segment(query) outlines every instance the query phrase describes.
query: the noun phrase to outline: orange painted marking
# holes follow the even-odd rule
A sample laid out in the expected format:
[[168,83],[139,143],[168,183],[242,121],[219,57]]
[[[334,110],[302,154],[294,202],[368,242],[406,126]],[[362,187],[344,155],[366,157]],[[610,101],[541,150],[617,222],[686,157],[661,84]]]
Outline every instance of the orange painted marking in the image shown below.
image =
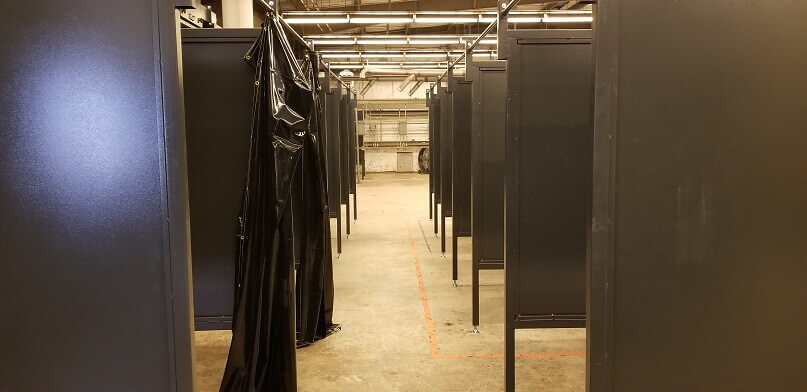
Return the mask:
[[[411,253],[417,276],[427,330],[430,346],[432,358],[437,359],[481,358],[504,358],[504,353],[484,354],[475,353],[471,354],[454,354],[444,355],[439,353],[436,331],[431,314],[419,259],[416,252],[413,237],[408,223],[406,224],[410,245]],[[569,352],[567,353],[517,353],[515,357],[522,358],[541,358],[564,357],[584,357],[586,353],[580,352]]]
[[419,260],[416,254],[413,237],[408,222],[407,224],[407,228],[413,260],[415,266],[424,313],[431,351],[432,358],[439,358],[440,356],[438,348],[436,332],[431,315],[428,301]]

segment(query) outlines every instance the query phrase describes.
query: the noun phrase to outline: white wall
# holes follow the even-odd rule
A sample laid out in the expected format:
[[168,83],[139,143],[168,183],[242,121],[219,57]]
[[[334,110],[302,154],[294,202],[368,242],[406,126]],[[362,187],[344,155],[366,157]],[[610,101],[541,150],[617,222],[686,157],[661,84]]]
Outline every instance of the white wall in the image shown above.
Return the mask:
[[[397,172],[397,152],[402,151],[411,152],[413,173],[418,171],[418,154],[422,146],[408,147],[370,147],[374,141],[394,142],[399,140],[397,122],[393,119],[387,118],[383,123],[377,122],[379,128],[375,138],[365,133],[365,160],[367,172]],[[424,82],[410,98],[408,92],[417,82],[412,80],[403,91],[398,91],[398,87],[402,84],[402,80],[377,80],[364,95],[359,95],[359,100],[408,100],[412,99],[421,100],[419,104],[411,106],[423,108],[422,100],[425,99],[429,83]],[[408,125],[407,141],[428,141],[428,115],[422,114],[420,115],[409,115],[407,119]],[[354,87],[359,92],[365,87],[368,81],[358,81]],[[356,124],[361,128],[366,124]]]
[[[411,81],[402,92],[397,89],[402,84],[403,80],[390,81],[388,80],[377,80],[364,95],[359,95],[359,99],[425,99],[427,90],[429,86],[429,82],[424,82],[411,97],[408,94],[409,90],[415,85],[416,81]],[[355,87],[360,93],[369,81],[357,81]]]
[[365,148],[365,162],[367,166],[367,172],[397,172],[397,153],[400,151],[411,152],[413,162],[412,163],[413,172],[418,172],[418,153],[422,147],[416,147],[394,148],[391,147],[387,148]]

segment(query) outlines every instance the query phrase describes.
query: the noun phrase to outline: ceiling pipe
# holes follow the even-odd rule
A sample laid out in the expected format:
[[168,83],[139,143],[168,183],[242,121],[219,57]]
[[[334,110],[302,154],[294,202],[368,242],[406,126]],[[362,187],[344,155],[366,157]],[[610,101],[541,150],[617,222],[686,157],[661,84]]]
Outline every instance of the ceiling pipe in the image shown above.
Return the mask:
[[363,97],[365,95],[367,91],[371,88],[374,83],[375,85],[376,80],[374,79],[372,79],[367,82],[367,83],[362,89],[360,93]]
[[399,92],[403,92],[404,90],[411,81],[415,78],[415,74],[413,73],[412,73],[399,85],[398,90]]
[[[415,77],[424,76],[434,77],[443,73],[444,69],[440,68],[430,69],[394,69],[380,68],[364,67],[360,73],[360,78],[366,78],[369,76],[386,76],[391,75],[396,76],[400,76],[407,75],[405,76],[415,75]],[[465,68],[458,68],[454,70],[454,75],[465,75]]]
[[422,80],[418,80],[413,87],[409,90],[408,95],[410,97],[413,95],[424,82]]

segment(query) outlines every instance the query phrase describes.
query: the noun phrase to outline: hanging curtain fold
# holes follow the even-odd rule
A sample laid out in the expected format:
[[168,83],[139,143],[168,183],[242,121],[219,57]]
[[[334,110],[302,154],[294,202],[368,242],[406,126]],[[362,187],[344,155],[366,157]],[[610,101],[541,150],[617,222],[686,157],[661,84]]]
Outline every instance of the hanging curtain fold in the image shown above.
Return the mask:
[[335,330],[330,316],[333,305],[333,286],[327,194],[318,120],[317,84],[318,62],[312,60],[313,53],[305,52],[299,62],[282,27],[274,17],[267,16],[259,36],[244,58],[255,68],[254,98],[247,174],[242,211],[239,220],[241,229],[236,276],[232,342],[220,390],[224,392],[296,391],[295,344],[307,345]]

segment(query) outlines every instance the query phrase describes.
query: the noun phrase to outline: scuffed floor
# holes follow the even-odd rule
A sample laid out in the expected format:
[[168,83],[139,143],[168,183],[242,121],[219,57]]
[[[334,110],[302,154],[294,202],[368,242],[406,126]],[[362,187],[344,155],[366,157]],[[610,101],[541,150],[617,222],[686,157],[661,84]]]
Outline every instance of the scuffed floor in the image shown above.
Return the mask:
[[[358,220],[351,223],[352,234],[349,239],[343,239],[343,255],[334,262],[336,294],[334,321],[342,324],[342,331],[313,345],[297,351],[299,391],[503,391],[503,271],[481,271],[481,311],[480,334],[471,334],[470,238],[459,238],[459,287],[453,287],[451,277],[451,240],[447,237],[447,252],[444,258],[440,252],[440,239],[433,234],[433,222],[429,219],[427,197],[428,177],[423,174],[370,174],[358,187]],[[585,329],[561,329],[556,330],[521,330],[516,333],[518,353],[543,355],[517,359],[517,391],[585,391]],[[229,331],[196,332],[195,355],[196,390],[202,392],[217,391],[226,359],[230,337]]]

